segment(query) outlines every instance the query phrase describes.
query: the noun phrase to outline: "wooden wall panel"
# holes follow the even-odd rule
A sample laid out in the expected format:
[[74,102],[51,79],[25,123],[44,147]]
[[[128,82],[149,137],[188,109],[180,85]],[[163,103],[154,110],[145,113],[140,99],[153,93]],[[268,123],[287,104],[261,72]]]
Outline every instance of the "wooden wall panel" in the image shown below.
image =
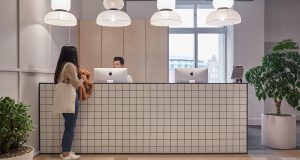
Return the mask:
[[105,68],[110,68],[112,67],[113,57],[118,56],[124,56],[123,33],[123,28],[122,28],[103,27],[102,28],[102,67]]
[[133,21],[131,25],[127,27],[124,28],[124,49],[125,67],[127,67],[129,73],[132,77],[134,82],[145,82],[145,30],[145,21],[143,20],[135,20],[137,21]]
[[168,28],[166,27],[157,27],[153,26],[148,22],[146,20],[146,74],[146,82],[156,83],[154,82],[160,83],[165,82],[163,83],[168,83]]
[[84,68],[89,70],[92,74],[92,80],[93,78],[93,69],[96,68],[100,68],[101,66],[101,27],[97,25],[94,21],[80,21],[80,27],[79,54],[79,59],[81,68]]
[[80,22],[80,38],[79,42],[80,54],[80,65],[84,68],[86,68],[93,72],[93,68],[98,67],[108,68],[113,67],[112,65],[113,57],[118,56],[123,56],[125,59],[125,65],[129,70],[134,82],[147,82],[168,83],[168,28],[164,27],[157,27],[151,26],[149,22],[144,20],[134,20],[130,26],[122,28],[98,27],[95,22],[90,20],[84,20]]

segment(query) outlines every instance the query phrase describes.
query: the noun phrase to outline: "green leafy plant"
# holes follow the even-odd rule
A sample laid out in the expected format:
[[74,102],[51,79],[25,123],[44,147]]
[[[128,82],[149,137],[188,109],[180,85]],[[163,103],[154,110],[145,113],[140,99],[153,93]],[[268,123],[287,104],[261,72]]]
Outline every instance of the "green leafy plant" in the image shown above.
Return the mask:
[[295,42],[290,39],[279,42],[273,49],[272,53],[263,57],[262,64],[261,66],[257,66],[249,70],[246,74],[246,79],[249,83],[255,87],[256,95],[259,100],[263,99],[264,101],[267,97],[273,99],[275,103],[276,107],[276,114],[281,116],[281,106],[282,100],[286,100],[288,104],[296,110],[300,111],[299,103],[300,97],[300,56],[298,52],[299,47]]
[[27,112],[30,106],[22,103],[19,103],[12,99],[8,97],[1,97],[0,100],[0,147],[1,145],[0,153],[3,154],[7,153],[20,147],[25,143],[26,143],[29,136],[29,133],[32,131],[33,127],[32,121],[31,117]]

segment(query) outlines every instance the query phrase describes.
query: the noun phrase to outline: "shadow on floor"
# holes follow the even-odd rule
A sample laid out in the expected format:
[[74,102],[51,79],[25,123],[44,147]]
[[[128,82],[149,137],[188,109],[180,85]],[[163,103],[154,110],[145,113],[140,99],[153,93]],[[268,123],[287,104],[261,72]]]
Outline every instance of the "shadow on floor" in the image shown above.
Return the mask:
[[[248,127],[248,150],[275,150],[277,149],[273,149],[266,147],[262,146],[261,143],[261,126],[251,125],[249,126]],[[296,150],[300,150],[300,122],[297,122],[297,145]]]

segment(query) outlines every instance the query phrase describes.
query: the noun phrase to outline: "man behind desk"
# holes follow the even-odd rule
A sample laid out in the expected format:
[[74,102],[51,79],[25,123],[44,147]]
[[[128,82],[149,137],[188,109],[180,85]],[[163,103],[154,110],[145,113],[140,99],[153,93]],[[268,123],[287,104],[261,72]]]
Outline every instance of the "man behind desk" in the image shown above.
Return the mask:
[[[113,67],[116,68],[124,68],[124,58],[122,57],[114,57],[113,62]],[[128,74],[127,77],[127,82],[129,83],[133,83],[132,77]]]

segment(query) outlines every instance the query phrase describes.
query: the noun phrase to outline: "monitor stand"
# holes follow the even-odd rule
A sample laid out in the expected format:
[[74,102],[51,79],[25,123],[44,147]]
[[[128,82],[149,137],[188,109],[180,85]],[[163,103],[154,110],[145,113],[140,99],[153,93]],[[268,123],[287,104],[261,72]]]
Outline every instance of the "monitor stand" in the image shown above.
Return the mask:
[[113,80],[107,80],[107,83],[114,83]]
[[236,83],[242,83],[242,79],[238,78],[240,79],[236,79]]
[[195,83],[195,80],[189,80],[189,83]]

